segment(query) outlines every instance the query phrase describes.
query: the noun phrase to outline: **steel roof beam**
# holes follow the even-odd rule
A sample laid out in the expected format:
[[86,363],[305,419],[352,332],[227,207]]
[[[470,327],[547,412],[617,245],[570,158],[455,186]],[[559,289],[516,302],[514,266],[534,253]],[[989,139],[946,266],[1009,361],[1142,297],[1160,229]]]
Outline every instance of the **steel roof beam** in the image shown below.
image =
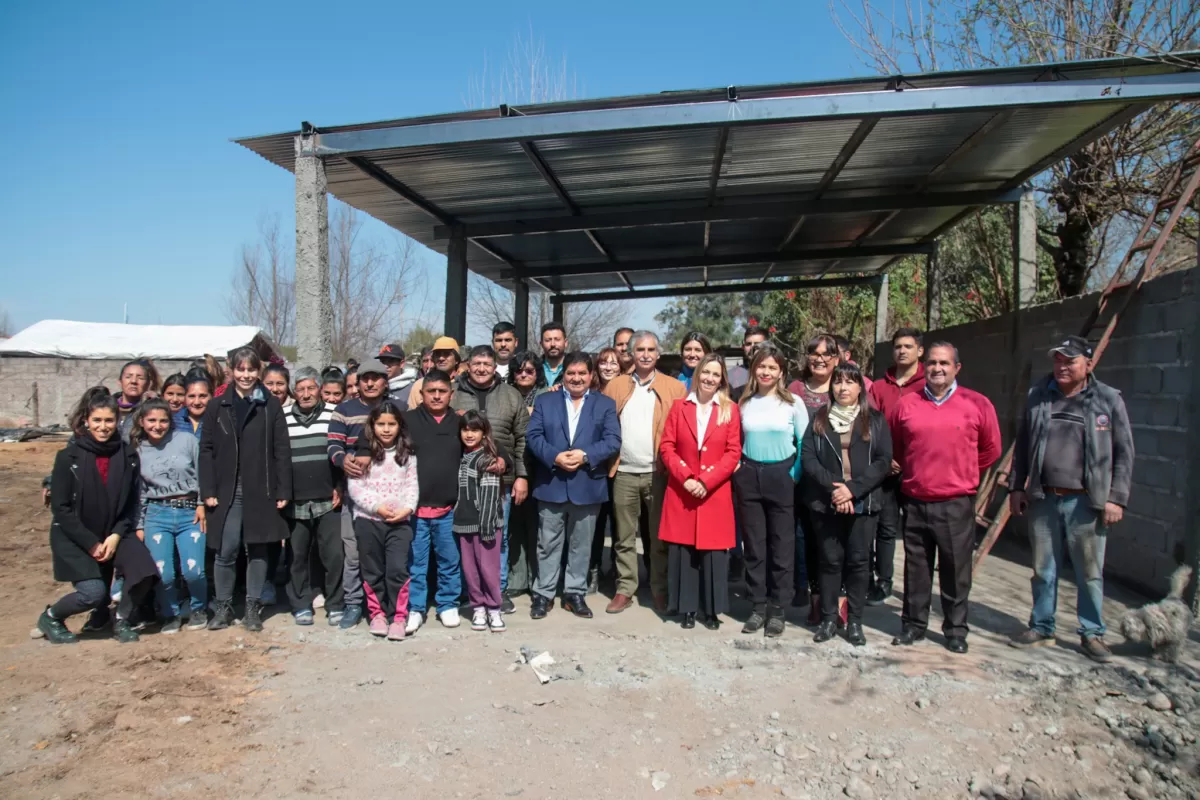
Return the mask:
[[[764,219],[791,219],[807,215],[855,213],[926,208],[1017,203],[1021,192],[1006,187],[1006,190],[949,192],[910,193],[849,198],[838,198],[753,202],[733,205],[662,208],[631,208],[621,210],[585,213],[577,216],[550,216],[492,222],[464,223],[463,227],[469,237],[483,238],[667,225]],[[434,238],[448,239],[452,233],[450,225],[439,225],[434,228]]]
[[503,280],[559,277],[604,274],[619,272],[629,273],[694,268],[736,266],[774,262],[783,263],[799,263],[837,258],[845,259],[927,254],[933,246],[925,244],[901,244],[797,250],[786,252],[755,253],[720,256],[697,256],[658,260],[628,261],[618,263],[602,262],[568,265],[527,265],[500,273]]
[[651,298],[722,294],[746,292],[792,290],[801,290],[877,284],[880,279],[880,275],[871,275],[821,280],[814,279],[732,284],[719,284],[704,286],[684,286],[636,290],[632,292],[622,290],[584,293],[559,294],[565,303],[572,303]]
[[488,141],[520,141],[654,129],[753,125],[805,120],[901,116],[1018,107],[1092,103],[1179,100],[1200,96],[1200,72],[1184,71],[1176,73],[1093,78],[1064,81],[820,93],[776,98],[757,98],[635,107],[599,109],[417,124],[319,134],[317,155],[343,155],[382,150]]
[[722,127],[719,131],[711,168],[707,201],[708,206],[713,206],[715,202],[717,189],[724,158],[726,153],[730,128]]

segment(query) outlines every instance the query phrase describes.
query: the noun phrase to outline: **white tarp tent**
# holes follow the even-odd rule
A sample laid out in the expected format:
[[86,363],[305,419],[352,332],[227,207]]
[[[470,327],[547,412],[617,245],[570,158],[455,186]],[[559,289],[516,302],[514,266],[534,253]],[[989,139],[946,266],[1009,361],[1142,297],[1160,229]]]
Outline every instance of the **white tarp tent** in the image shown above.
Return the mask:
[[43,320],[0,342],[0,355],[35,356],[87,359],[126,359],[141,358],[186,360],[200,357],[207,353],[222,358],[231,350],[250,344],[263,354],[277,352],[275,345],[255,326],[214,326],[146,325],[111,323],[96,323],[60,320]]

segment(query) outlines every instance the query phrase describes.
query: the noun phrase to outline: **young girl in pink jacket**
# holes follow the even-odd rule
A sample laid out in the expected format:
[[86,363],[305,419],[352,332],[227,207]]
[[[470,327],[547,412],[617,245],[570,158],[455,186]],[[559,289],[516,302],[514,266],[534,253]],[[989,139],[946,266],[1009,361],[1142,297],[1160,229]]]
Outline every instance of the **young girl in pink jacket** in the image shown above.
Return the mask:
[[410,519],[418,500],[417,463],[401,410],[391,401],[385,400],[371,411],[364,426],[364,436],[370,459],[363,477],[348,479],[348,491],[353,502],[354,528],[358,544],[360,565],[368,611],[370,634],[395,641],[404,640],[409,601],[408,557],[413,537],[413,529]]

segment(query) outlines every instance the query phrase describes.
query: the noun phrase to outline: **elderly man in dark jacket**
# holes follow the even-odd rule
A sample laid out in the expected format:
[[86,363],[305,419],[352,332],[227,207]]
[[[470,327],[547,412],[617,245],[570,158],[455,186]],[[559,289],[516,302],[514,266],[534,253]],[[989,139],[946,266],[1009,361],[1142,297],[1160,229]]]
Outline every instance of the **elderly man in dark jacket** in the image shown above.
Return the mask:
[[1084,652],[1095,661],[1107,661],[1112,654],[1103,639],[1106,630],[1102,617],[1104,553],[1108,527],[1120,521],[1130,496],[1134,455],[1133,435],[1121,393],[1091,376],[1093,350],[1085,338],[1070,336],[1050,351],[1055,364],[1051,375],[1033,384],[1015,446],[1010,489],[1010,508],[1015,515],[1029,511],[1034,570],[1032,581],[1033,606],[1029,629],[1011,640],[1014,647],[1029,647],[1054,644],[1058,573],[1063,561],[1064,542],[1069,551],[1079,589],[1077,611]]
[[496,358],[494,350],[489,345],[479,345],[470,351],[466,373],[458,377],[450,408],[460,413],[474,409],[486,416],[492,428],[493,439],[502,450],[512,455],[511,464],[504,480],[512,482],[511,493],[506,493],[503,510],[505,529],[501,545],[501,590],[505,593],[502,603],[502,611],[510,614],[515,608],[507,595],[508,571],[508,527],[511,503],[523,504],[528,496],[528,477],[525,453],[525,434],[529,419],[528,409],[520,393],[512,386],[499,379],[496,370]]

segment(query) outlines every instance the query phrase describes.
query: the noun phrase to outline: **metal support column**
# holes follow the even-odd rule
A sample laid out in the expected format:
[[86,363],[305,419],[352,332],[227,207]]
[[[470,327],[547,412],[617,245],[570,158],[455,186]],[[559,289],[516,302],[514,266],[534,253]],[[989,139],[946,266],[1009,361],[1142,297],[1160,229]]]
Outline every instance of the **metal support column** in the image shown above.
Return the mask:
[[296,244],[295,249],[295,298],[297,363],[320,369],[332,362],[332,307],[330,291],[327,184],[324,159],[316,155],[317,133],[296,136],[295,191]]
[[565,303],[562,295],[554,295],[551,299],[552,319],[563,324],[565,328],[567,324],[566,320]]
[[883,274],[876,287],[877,294],[875,328],[875,343],[888,341],[889,337],[888,326],[888,302],[889,280],[888,274]]
[[444,334],[453,338],[461,344],[466,340],[466,315],[468,276],[467,255],[468,242],[461,228],[456,228],[448,244],[447,257],[447,275],[444,318]]
[[1013,228],[1014,294],[1014,308],[1021,309],[1029,307],[1035,302],[1037,289],[1037,220],[1035,198],[1032,188],[1025,187],[1018,203],[1014,205],[1015,214]]
[[513,323],[516,329],[516,334],[521,350],[529,347],[528,333],[529,329],[529,285],[522,281],[516,281],[513,289],[514,297],[514,314]]
[[942,293],[942,285],[939,266],[937,241],[935,241],[933,251],[927,256],[926,273],[926,332],[941,329]]

